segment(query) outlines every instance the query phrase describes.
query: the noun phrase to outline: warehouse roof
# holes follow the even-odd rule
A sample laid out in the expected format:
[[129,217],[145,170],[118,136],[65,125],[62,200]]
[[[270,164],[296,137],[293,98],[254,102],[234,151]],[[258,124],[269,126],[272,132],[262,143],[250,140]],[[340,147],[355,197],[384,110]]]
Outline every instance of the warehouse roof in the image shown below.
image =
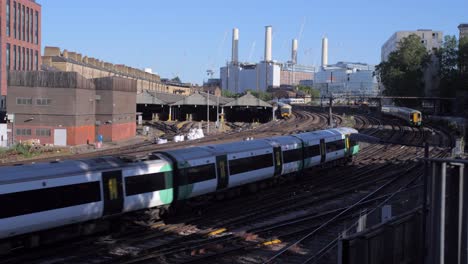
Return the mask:
[[209,100],[206,99],[208,98],[198,93],[195,93],[182,99],[172,104],[173,105],[207,105],[207,102],[208,101],[210,105],[216,105],[216,97],[210,97]]
[[263,101],[249,93],[247,93],[247,94],[243,96],[238,98],[235,100],[224,105],[225,106],[243,106],[262,107],[267,107],[272,108],[272,105],[264,101]]

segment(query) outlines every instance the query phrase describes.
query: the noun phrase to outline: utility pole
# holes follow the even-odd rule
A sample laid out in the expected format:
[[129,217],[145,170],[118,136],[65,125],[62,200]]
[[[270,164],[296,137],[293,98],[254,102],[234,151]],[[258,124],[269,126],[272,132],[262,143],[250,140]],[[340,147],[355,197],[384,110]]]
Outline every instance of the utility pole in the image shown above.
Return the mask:
[[329,125],[331,129],[333,126],[333,120],[332,107],[333,99],[332,95],[330,95],[329,100]]
[[209,134],[209,90],[207,93],[207,134]]

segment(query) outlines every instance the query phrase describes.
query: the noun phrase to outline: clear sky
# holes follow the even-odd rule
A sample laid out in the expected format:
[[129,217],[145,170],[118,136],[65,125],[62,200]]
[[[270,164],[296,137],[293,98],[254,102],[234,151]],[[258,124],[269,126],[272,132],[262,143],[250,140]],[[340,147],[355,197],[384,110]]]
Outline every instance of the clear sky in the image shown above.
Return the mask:
[[236,1],[208,0],[78,0],[37,0],[42,6],[42,45],[60,47],[113,63],[122,64],[138,68],[150,67],[164,78],[172,78],[177,75],[185,82],[201,83],[207,78],[206,69],[215,69],[215,77],[219,76],[219,67],[231,59],[232,27],[238,27],[240,33],[239,54],[240,60],[256,62],[263,59],[264,45],[264,26],[273,25],[273,60],[286,61],[290,59],[291,39],[299,38],[298,63],[307,65],[320,63],[321,49],[321,37],[325,35],[329,38],[329,63],[340,61],[356,61],[374,64],[380,63],[380,46],[396,31],[403,30],[428,29],[441,30],[445,34],[458,35],[457,25],[468,22],[468,0],[346,0],[323,1],[309,0],[240,0]]

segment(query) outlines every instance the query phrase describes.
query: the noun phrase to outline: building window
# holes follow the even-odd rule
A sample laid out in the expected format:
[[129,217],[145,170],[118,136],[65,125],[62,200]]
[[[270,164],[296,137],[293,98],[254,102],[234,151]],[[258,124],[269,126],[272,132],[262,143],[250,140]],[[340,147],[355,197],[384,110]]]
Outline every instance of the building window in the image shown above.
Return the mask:
[[29,50],[30,49],[26,48],[26,52],[25,56],[26,55],[25,62],[26,66],[25,64],[25,70],[28,71],[29,69]]
[[16,40],[17,34],[17,29],[16,24],[17,18],[17,14],[16,1],[14,1],[13,4],[14,19],[13,24],[14,37]]
[[26,129],[22,128],[24,129],[16,129],[16,135],[21,136],[31,136],[31,129]]
[[44,106],[52,104],[51,103],[51,99],[47,98],[37,98],[36,100],[36,104],[40,106]]
[[30,63],[30,70],[32,71],[34,70],[33,65],[34,67],[33,60],[33,51],[34,50],[30,49],[30,61],[29,59]]
[[6,52],[6,64],[7,70],[10,70],[10,50],[11,48],[10,43],[7,43]]
[[29,9],[27,6],[25,16],[25,29],[26,27],[25,33],[26,37],[26,41],[29,42]]
[[10,36],[10,0],[7,0],[6,5],[6,35],[9,36]]
[[21,65],[22,59],[21,52],[21,48],[22,47],[18,46],[18,66],[17,70],[21,70],[22,68],[22,63]]
[[14,45],[13,48],[13,61],[14,59],[13,65],[13,69],[16,70],[17,70],[17,56],[16,49],[16,45]]
[[21,13],[22,19],[22,40],[25,41],[25,7],[23,4]]
[[20,40],[22,39],[21,30],[21,26],[22,22],[21,24],[22,19],[21,12],[21,6],[18,2],[18,39]]
[[51,135],[51,131],[50,129],[42,128],[37,128],[35,132],[36,136],[41,137],[50,137]]
[[38,44],[38,36],[39,20],[39,14],[37,10],[35,13],[35,25],[36,23],[35,32],[35,44]]
[[32,98],[29,98],[17,97],[16,100],[17,105],[32,105]]
[[33,30],[34,26],[33,15],[33,11],[34,10],[30,9],[30,33],[29,31],[30,37],[30,42],[33,43]]
[[22,59],[23,57],[22,62],[22,70],[25,71],[25,65],[26,67],[25,60],[25,49],[23,46],[22,51]]
[[39,71],[37,70],[39,70],[38,65],[38,52],[36,49],[35,54],[35,60],[34,58],[35,70]]

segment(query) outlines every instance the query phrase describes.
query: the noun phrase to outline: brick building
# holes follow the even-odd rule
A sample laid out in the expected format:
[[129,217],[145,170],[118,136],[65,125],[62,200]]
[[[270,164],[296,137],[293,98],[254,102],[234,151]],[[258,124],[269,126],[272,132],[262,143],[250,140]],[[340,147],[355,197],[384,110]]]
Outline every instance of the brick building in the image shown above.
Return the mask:
[[114,64],[78,53],[66,50],[67,49],[62,50],[58,47],[45,47],[42,62],[45,69],[50,70],[70,72],[76,72],[86,78],[90,79],[103,77],[116,76],[131,79],[137,81],[137,91],[140,93],[146,90],[175,94],[185,95],[189,96],[192,92],[192,87],[188,84],[176,83],[161,79],[159,75],[148,72],[121,64]]
[[25,72],[11,71],[9,75],[8,84],[9,93],[7,99],[7,112],[16,115],[11,128],[14,134],[13,139],[17,142],[22,140],[39,139],[41,144],[68,145],[78,145],[95,142],[98,134],[103,135],[104,141],[115,141],[134,137],[136,130],[135,116],[136,94],[136,81],[117,77],[108,77],[92,79],[88,79],[75,72]]
[[8,70],[26,71],[38,70],[41,65],[41,6],[33,0],[0,0],[0,43],[1,49],[0,62],[0,112],[5,112],[6,106],[7,84],[7,74]]

